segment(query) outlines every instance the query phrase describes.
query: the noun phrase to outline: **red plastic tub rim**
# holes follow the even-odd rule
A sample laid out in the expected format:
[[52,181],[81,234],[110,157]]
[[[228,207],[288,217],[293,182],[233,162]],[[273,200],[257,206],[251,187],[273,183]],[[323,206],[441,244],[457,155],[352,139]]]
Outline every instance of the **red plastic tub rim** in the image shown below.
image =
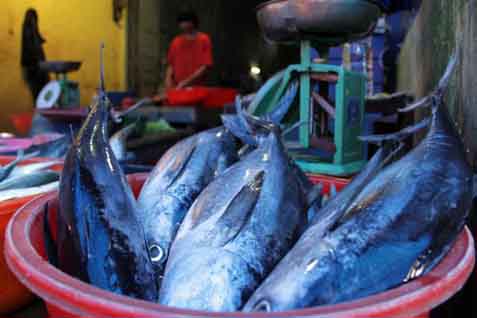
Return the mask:
[[[470,231],[466,228],[447,257],[430,274],[390,291],[364,299],[344,304],[287,312],[269,314],[263,313],[207,313],[166,307],[110,293],[84,283],[63,273],[51,265],[42,258],[32,244],[30,237],[33,225],[42,216],[44,204],[57,200],[57,193],[52,193],[36,199],[23,207],[12,219],[7,229],[5,247],[7,263],[18,278],[34,292],[50,304],[65,311],[84,317],[141,317],[145,318],[184,317],[229,317],[246,318],[255,317],[259,318],[300,317],[366,318],[379,317],[406,318],[419,316],[427,313],[449,299],[462,288],[472,273],[475,262],[474,241]],[[135,175],[129,179],[137,190],[139,183],[144,183],[145,175]]]

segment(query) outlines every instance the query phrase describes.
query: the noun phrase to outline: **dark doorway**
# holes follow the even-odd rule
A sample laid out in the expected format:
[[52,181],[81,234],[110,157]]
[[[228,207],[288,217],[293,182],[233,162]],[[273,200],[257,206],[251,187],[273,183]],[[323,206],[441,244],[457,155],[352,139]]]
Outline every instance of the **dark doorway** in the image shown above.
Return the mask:
[[194,9],[198,14],[201,21],[201,30],[209,34],[213,40],[215,65],[210,75],[210,84],[215,85],[242,88],[247,92],[248,77],[251,64],[260,66],[264,80],[274,73],[289,64],[298,61],[299,57],[298,48],[267,44],[263,39],[256,21],[255,7],[263,1],[257,0],[226,1],[222,0],[188,0],[176,1],[164,0],[152,1],[141,0],[137,1],[129,1],[129,27],[128,31],[129,45],[128,53],[129,63],[128,72],[129,86],[141,94],[156,90],[164,77],[165,65],[165,58],[171,41],[178,32],[176,18],[179,12],[186,9]]
[[160,8],[159,1],[141,0],[128,2],[128,29],[127,33],[128,49],[127,55],[128,59],[127,76],[129,89],[135,91],[138,95],[142,96],[154,94],[159,86],[161,66],[160,59],[160,37],[159,16]]

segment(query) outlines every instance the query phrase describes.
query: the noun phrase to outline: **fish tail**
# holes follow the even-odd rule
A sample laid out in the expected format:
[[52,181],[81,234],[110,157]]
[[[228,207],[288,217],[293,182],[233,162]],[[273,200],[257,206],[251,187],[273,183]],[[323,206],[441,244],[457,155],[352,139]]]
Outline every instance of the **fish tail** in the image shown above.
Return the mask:
[[257,146],[257,142],[253,136],[243,124],[242,121],[238,115],[222,115],[221,117],[223,125],[236,137],[242,141],[245,144],[249,146]]
[[229,131],[246,144],[253,146],[257,146],[263,136],[267,136],[273,132],[280,133],[280,127],[269,119],[256,117],[250,114],[243,108],[243,104],[241,98],[237,97],[235,105],[237,113],[237,115],[223,115],[222,120],[224,125]]
[[281,123],[289,111],[291,106],[296,98],[298,92],[299,84],[298,80],[294,80],[290,85],[282,99],[278,103],[274,110],[267,116],[267,120],[268,119],[277,125]]
[[431,123],[431,118],[427,118],[414,125],[407,127],[400,131],[395,133],[382,135],[376,135],[362,136],[358,137],[359,140],[370,143],[381,145],[386,142],[393,141],[400,142],[410,137],[420,131],[428,127]]
[[427,96],[408,106],[399,110],[399,112],[404,113],[413,111],[420,108],[431,107],[434,111],[438,108],[443,97],[449,86],[451,78],[455,71],[460,58],[459,59],[461,48],[461,46],[459,46],[454,52],[449,61],[444,74],[440,80],[436,88],[432,93]]

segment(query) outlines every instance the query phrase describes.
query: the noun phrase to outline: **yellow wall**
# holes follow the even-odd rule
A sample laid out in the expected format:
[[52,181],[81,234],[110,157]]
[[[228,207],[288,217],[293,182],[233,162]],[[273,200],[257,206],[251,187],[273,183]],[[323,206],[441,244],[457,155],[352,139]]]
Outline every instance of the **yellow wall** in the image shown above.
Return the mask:
[[83,66],[79,72],[71,74],[70,79],[80,82],[81,94],[81,103],[86,106],[90,101],[98,85],[99,71],[99,50],[100,42],[104,41],[106,45],[105,57],[106,65],[106,85],[108,90],[120,90],[126,87],[126,31],[125,19],[118,25],[114,23],[113,18],[112,0],[2,0],[0,6],[0,131],[10,129],[8,115],[15,113],[27,112],[32,110],[32,98],[22,79],[20,61],[22,25],[25,12],[29,7],[38,10],[40,30],[47,42],[44,46],[48,60],[78,60],[83,62]]

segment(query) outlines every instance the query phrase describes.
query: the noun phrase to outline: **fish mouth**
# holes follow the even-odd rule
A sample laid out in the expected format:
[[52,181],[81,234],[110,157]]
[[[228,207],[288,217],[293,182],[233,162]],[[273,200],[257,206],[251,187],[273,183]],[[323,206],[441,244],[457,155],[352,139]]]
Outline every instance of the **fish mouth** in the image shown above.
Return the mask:
[[273,311],[272,304],[269,300],[265,299],[260,299],[252,308],[252,312],[259,312],[266,313],[270,313]]

